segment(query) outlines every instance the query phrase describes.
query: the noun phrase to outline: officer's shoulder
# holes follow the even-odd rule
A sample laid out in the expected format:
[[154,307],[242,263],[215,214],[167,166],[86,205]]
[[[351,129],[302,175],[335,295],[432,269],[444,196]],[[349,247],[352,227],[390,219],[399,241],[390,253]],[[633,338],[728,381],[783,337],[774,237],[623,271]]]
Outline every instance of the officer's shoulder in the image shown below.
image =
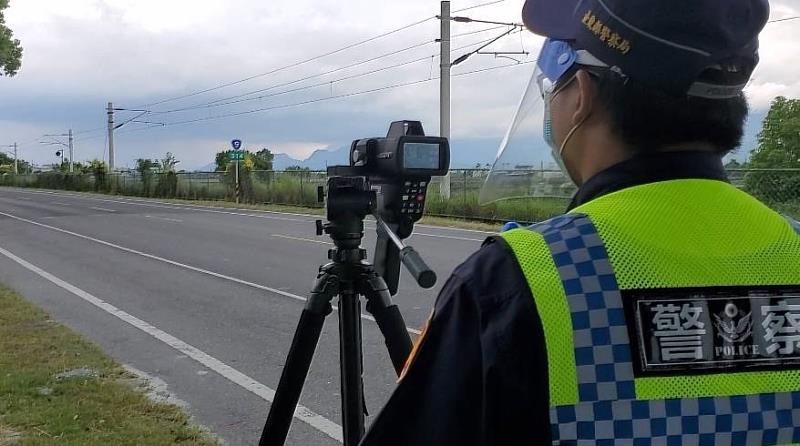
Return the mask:
[[480,301],[494,300],[499,297],[506,297],[528,291],[526,282],[512,250],[500,236],[493,236],[486,239],[482,246],[454,270],[451,280],[458,290],[458,294],[463,298],[470,298]]
[[464,282],[471,283],[478,281],[491,274],[495,268],[500,267],[514,260],[513,252],[506,242],[498,235],[493,235],[485,239],[480,248],[469,256],[465,261],[455,268],[453,275],[459,278]]

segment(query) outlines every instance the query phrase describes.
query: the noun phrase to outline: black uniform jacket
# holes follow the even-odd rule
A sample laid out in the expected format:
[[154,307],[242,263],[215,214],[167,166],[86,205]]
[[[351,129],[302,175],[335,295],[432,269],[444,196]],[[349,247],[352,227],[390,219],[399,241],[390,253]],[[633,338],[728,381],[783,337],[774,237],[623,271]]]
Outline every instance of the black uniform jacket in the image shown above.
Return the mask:
[[[433,315],[404,377],[362,441],[361,446],[456,445],[550,445],[548,370],[543,330],[530,289],[510,248],[500,238],[489,238],[481,248],[454,271],[436,301]],[[719,156],[703,152],[674,152],[639,156],[614,166],[596,175],[582,186],[571,203],[570,209],[603,195],[632,186],[673,179],[698,178],[726,181],[726,175]]]

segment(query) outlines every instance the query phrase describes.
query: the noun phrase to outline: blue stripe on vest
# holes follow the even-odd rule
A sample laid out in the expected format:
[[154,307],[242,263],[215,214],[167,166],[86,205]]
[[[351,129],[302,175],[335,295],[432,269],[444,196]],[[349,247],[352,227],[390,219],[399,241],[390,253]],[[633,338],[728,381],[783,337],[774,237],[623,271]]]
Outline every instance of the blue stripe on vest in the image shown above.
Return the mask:
[[[585,214],[569,214],[528,227],[542,234],[548,244],[562,280],[572,319],[579,394],[579,404],[551,408],[551,418],[553,445],[593,446],[652,445],[701,446],[778,445],[800,442],[800,392],[724,397],[693,398],[662,400],[636,400],[631,353],[621,296],[607,252],[595,226]],[[800,234],[800,224],[790,221]]]
[[786,217],[790,224],[795,230],[798,234],[799,236],[800,234],[800,222],[788,217]]
[[574,214],[564,216],[529,227],[535,231],[541,233],[549,246],[563,283],[572,318],[579,396],[580,402],[607,401],[635,398],[633,370],[629,339],[621,296],[606,249],[594,225],[585,215]]
[[731,446],[785,445],[800,442],[800,411],[800,392],[726,397],[640,401],[635,400],[605,401],[558,407],[551,411],[553,444],[583,446],[597,445],[618,446],[624,445]]

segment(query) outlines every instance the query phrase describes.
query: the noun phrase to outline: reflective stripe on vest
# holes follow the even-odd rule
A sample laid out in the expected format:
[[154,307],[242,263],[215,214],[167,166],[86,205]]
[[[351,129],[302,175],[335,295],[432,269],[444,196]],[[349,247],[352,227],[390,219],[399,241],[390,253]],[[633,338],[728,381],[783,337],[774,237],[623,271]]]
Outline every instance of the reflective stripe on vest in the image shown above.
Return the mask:
[[[741,207],[746,215],[728,214],[732,217],[757,218],[762,224],[753,227],[774,228],[784,240],[792,229],[784,220],[726,183],[701,180],[679,180],[627,189],[597,200],[598,206],[585,206],[570,214],[528,228],[509,231],[502,235],[514,252],[531,288],[544,330],[548,359],[552,433],[554,445],[786,445],[800,442],[800,371],[769,371],[644,378],[635,378],[621,289],[632,289],[643,283],[665,287],[739,285],[734,277],[706,271],[708,277],[677,268],[675,277],[661,277],[660,263],[670,259],[643,259],[657,264],[631,266],[614,250],[630,247],[627,243],[607,244],[611,237],[625,237],[614,231],[631,229],[618,224],[624,217],[608,209],[610,199],[619,201],[632,212],[652,213],[639,219],[644,224],[674,224],[663,219],[680,212],[661,212],[677,197],[687,203],[681,210],[708,209],[709,216],[719,216],[723,206]],[[778,265],[778,273],[742,274],[746,285],[800,285],[800,252],[799,248],[794,255],[776,251],[775,260],[761,259],[766,271]],[[637,235],[637,243],[658,231],[641,230]],[[643,276],[635,277],[621,270],[629,266]],[[724,203],[701,202],[712,196]],[[800,226],[790,221],[796,231],[800,235]],[[712,232],[719,223],[706,225]],[[684,194],[687,190],[694,192],[695,197]],[[651,270],[657,273],[652,277],[646,277]],[[704,219],[699,214],[693,224]],[[717,253],[706,252],[710,259]],[[753,239],[754,246],[763,241]]]

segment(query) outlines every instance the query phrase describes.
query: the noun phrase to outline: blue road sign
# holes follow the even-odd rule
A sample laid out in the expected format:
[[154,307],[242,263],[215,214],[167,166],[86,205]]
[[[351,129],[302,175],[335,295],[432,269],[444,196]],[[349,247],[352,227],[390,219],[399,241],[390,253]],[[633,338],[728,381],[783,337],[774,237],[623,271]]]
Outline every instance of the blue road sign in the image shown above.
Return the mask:
[[241,147],[242,143],[242,141],[238,139],[235,139],[231,141],[231,144],[234,150],[238,151]]

